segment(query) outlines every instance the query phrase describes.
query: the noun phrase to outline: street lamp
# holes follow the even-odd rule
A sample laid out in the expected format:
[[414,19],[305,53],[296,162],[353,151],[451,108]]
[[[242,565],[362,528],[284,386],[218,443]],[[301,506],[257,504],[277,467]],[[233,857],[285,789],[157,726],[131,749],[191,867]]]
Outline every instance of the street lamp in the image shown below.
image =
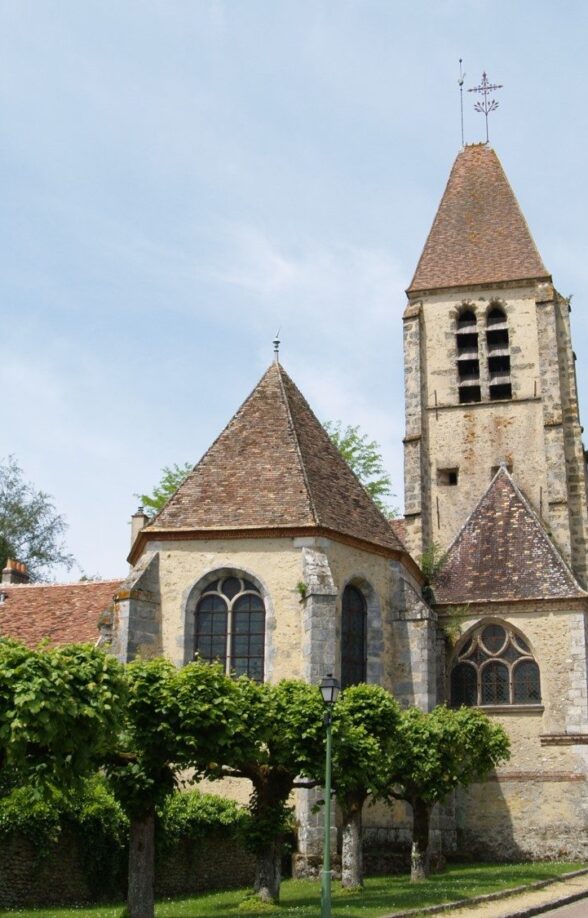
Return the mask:
[[322,882],[321,887],[321,918],[331,918],[331,886],[330,853],[331,796],[332,744],[332,710],[340,691],[340,683],[329,672],[320,684],[321,694],[326,707],[325,721],[326,731],[326,756],[324,794],[324,836]]

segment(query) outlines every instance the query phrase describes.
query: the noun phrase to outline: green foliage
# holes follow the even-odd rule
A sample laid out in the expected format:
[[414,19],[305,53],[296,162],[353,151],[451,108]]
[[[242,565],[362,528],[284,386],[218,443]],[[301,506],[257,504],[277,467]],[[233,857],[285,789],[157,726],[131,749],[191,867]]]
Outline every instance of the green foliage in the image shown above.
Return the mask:
[[54,566],[61,565],[70,568],[74,562],[73,556],[67,552],[62,538],[67,528],[64,517],[56,513],[51,497],[43,491],[37,491],[32,484],[23,480],[23,473],[13,455],[0,461],[0,571],[4,568],[9,557],[26,563],[32,581],[46,577]]
[[[285,835],[290,831],[291,811],[288,801],[296,780],[299,775],[313,776],[318,772],[324,755],[324,709],[321,696],[316,686],[293,680],[284,680],[277,684],[257,683],[244,677],[235,682],[239,697],[239,717],[236,721],[232,745],[224,761],[230,768],[229,773],[247,778],[254,784],[249,804],[250,822],[246,832],[246,843],[250,849],[259,855],[272,849],[278,857]],[[222,775],[224,769],[219,769],[218,776]]]
[[204,794],[197,790],[192,790],[187,792],[175,793],[167,799],[157,813],[158,819],[157,836],[159,845],[167,849],[171,848],[181,840],[187,839],[198,841],[212,833],[216,834],[221,833],[233,838],[239,837],[245,832],[249,820],[246,809],[227,799],[211,794]]
[[48,846],[58,842],[65,828],[73,833],[81,855],[87,878],[97,893],[101,887],[113,885],[120,873],[120,863],[127,841],[128,823],[122,810],[106,786],[104,779],[95,776],[80,783],[75,794],[65,794],[57,790],[41,801],[30,784],[13,789],[11,793],[0,799],[0,836],[7,837],[14,834],[26,837],[41,857],[47,853]]
[[429,603],[434,602],[434,594],[432,584],[445,565],[447,558],[447,552],[443,551],[439,543],[433,541],[425,550],[421,556],[420,561],[420,566],[425,579],[425,583],[422,589],[423,598]]
[[442,569],[447,559],[447,552],[443,551],[439,543],[433,541],[424,551],[420,559],[420,567],[426,579],[427,583],[431,583]]
[[120,741],[120,752],[108,762],[108,770],[117,795],[128,813],[139,814],[163,801],[174,789],[178,768],[191,766],[199,776],[217,771],[218,765],[233,742],[234,721],[238,715],[238,693],[235,683],[225,675],[220,666],[197,661],[179,669],[163,658],[145,661],[139,660],[128,665],[126,671],[128,698],[124,728]]
[[167,466],[163,467],[160,480],[151,493],[136,495],[140,500],[148,516],[155,516],[165,505],[171,497],[178,489],[192,469],[192,465],[188,463],[181,465],[175,463],[171,466]]
[[333,784],[336,790],[338,803],[345,809],[361,806],[370,793],[377,796],[385,771],[384,764],[394,753],[396,735],[400,720],[400,708],[389,692],[377,685],[359,684],[347,688],[339,697],[335,706],[333,718]]
[[430,714],[412,707],[402,712],[398,733],[398,742],[389,777],[389,786],[396,786],[394,795],[410,801],[420,800],[429,805],[443,801],[454,788],[467,785],[486,776],[491,769],[509,758],[509,739],[501,726],[492,722],[487,716],[477,709],[463,707],[457,710],[438,705]]
[[391,489],[392,483],[390,475],[386,472],[381,454],[381,448],[377,442],[369,440],[367,434],[362,434],[358,425],[348,425],[344,427],[341,421],[328,421],[323,423],[324,428],[333,443],[359,480],[379,509],[391,518],[397,516],[397,510],[387,503],[386,498],[394,496]]
[[125,691],[121,666],[114,658],[89,645],[69,645],[56,648],[31,650],[13,641],[1,639],[0,644],[0,766],[8,766],[18,770],[35,782],[36,792],[40,797],[51,784],[66,787],[83,775],[92,771],[98,761],[110,753],[116,738]]

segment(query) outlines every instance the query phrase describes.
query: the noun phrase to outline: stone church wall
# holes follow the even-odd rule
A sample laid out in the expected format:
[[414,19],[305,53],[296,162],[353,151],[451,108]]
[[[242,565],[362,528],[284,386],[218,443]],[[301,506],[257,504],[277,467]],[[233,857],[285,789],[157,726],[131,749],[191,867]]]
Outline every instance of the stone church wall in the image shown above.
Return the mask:
[[509,860],[521,858],[550,858],[585,859],[588,855],[588,716],[585,619],[585,600],[561,600],[472,607],[462,622],[462,636],[466,636],[470,627],[479,623],[482,613],[489,620],[504,621],[516,627],[526,639],[540,668],[542,704],[535,707],[517,706],[481,709],[505,728],[511,742],[511,758],[486,782],[457,793],[456,803],[456,825],[459,850],[480,857]]

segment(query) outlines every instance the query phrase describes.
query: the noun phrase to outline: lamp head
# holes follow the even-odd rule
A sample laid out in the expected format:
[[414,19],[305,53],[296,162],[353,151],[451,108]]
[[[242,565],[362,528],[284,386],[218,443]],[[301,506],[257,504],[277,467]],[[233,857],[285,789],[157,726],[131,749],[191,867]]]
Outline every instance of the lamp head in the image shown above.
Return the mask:
[[335,703],[340,692],[340,682],[329,672],[323,679],[320,685],[320,688],[324,703],[329,707],[332,707]]

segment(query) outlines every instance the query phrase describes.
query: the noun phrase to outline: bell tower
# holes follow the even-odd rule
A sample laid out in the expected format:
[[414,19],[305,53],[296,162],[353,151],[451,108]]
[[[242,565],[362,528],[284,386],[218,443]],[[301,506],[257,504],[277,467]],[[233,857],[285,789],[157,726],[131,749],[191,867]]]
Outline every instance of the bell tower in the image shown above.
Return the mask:
[[584,588],[588,585],[588,527],[586,461],[582,442],[568,301],[555,290],[495,151],[486,144],[466,145],[457,156],[442,199],[407,294],[408,302],[404,315],[405,404],[405,509],[408,549],[417,557],[434,541],[444,549],[450,545],[499,468],[505,465],[540,517],[552,539]]

